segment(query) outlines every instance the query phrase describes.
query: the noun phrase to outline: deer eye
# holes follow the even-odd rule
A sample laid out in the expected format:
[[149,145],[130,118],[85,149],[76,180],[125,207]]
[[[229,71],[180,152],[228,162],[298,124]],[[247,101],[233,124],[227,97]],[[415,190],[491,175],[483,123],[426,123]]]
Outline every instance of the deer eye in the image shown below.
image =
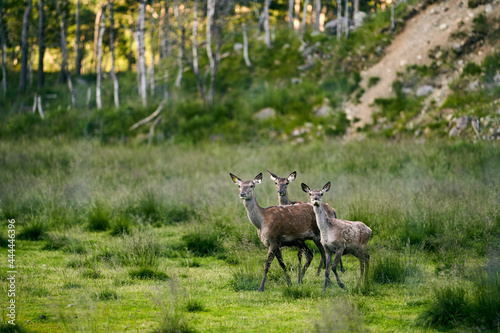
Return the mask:
[[287,180],[286,185],[289,185],[289,182]]

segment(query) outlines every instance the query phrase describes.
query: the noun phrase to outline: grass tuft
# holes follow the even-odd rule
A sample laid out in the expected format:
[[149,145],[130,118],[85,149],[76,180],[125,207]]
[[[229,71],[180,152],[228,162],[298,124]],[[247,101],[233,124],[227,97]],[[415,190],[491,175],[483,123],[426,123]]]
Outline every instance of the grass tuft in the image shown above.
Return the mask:
[[196,255],[201,256],[220,255],[226,252],[223,242],[223,236],[218,229],[208,225],[203,225],[201,226],[197,226],[187,233],[182,236],[183,241],[188,250],[192,252]]
[[374,282],[381,284],[404,284],[408,278],[421,274],[419,267],[414,263],[405,258],[397,255],[393,255],[389,256],[387,255],[376,259],[374,265],[370,266],[371,277]]
[[110,225],[111,218],[111,214],[103,203],[98,202],[93,205],[88,215],[88,222],[87,227],[89,231],[105,231],[109,229]]
[[37,220],[32,220],[22,228],[18,235],[17,234],[18,239],[35,241],[42,240],[46,235],[46,227],[41,221]]
[[129,272],[130,277],[133,278],[143,280],[157,280],[164,281],[170,279],[170,278],[166,273],[159,271],[146,267],[141,267],[143,268],[136,269]]

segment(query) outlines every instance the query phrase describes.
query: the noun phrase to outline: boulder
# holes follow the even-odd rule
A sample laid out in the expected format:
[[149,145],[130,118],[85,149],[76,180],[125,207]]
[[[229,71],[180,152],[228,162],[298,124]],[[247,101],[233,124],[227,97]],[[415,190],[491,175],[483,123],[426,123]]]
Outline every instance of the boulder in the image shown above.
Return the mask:
[[[345,21],[343,17],[328,21],[324,26],[326,33],[332,35],[336,35],[337,33],[337,29],[339,25],[342,27],[345,25]],[[354,25],[354,23],[352,20],[348,20],[348,25],[351,30]]]
[[267,108],[262,109],[255,114],[254,115],[255,118],[261,120],[270,118],[275,117],[276,113],[274,109],[269,107]]
[[434,87],[430,85],[424,85],[417,88],[416,92],[416,96],[419,97],[421,97],[426,96],[430,94],[434,91]]
[[368,14],[362,11],[357,11],[359,12],[355,13],[353,19],[354,23],[354,27],[357,28],[363,25],[367,18]]

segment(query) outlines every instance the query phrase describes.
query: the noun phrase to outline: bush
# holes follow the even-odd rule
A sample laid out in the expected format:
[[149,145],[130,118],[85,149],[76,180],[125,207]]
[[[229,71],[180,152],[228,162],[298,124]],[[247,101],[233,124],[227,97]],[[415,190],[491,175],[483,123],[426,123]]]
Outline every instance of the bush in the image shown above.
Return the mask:
[[417,318],[417,323],[424,326],[434,326],[453,327],[464,320],[468,315],[470,308],[466,298],[466,291],[464,288],[457,286],[447,286],[441,289],[436,289],[433,299],[428,308]]
[[88,223],[87,228],[91,231],[104,231],[108,230],[110,226],[111,214],[102,203],[97,203],[93,205],[93,206],[88,216]]
[[375,261],[375,264],[370,267],[371,277],[372,275],[372,280],[380,284],[404,284],[408,278],[420,273],[420,271],[417,265],[405,259],[398,256],[385,256]]
[[26,225],[22,228],[18,235],[17,234],[18,239],[25,240],[30,240],[35,241],[42,240],[46,235],[46,228],[42,222],[37,220],[32,220]]
[[189,232],[182,236],[182,240],[189,251],[193,252],[195,255],[202,256],[207,256],[221,254],[226,251],[223,245],[223,236],[218,229],[208,225],[203,225],[194,227],[192,231]]

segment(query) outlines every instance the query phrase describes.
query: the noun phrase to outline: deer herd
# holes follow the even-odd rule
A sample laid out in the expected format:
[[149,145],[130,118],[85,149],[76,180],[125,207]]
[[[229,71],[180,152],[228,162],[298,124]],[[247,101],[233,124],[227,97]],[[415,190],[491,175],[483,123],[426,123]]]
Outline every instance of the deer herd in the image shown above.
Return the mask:
[[[302,189],[310,196],[310,203],[289,200],[287,187],[296,177],[296,172],[292,172],[287,178],[282,178],[269,171],[271,179],[275,182],[278,195],[279,205],[263,208],[258,204],[254,190],[255,186],[262,182],[262,173],[258,174],[253,180],[242,180],[230,172],[231,180],[239,187],[239,196],[243,201],[249,220],[257,229],[259,237],[263,244],[269,247],[264,269],[264,275],[258,291],[263,292],[267,274],[272,261],[276,257],[283,271],[288,284],[292,284],[281,253],[281,247],[296,247],[298,251],[299,268],[298,273],[298,283],[300,284],[313,258],[313,253],[306,244],[306,239],[314,242],[320,252],[321,258],[317,273],[318,275],[325,263],[325,279],[323,291],[331,284],[330,275],[330,265],[340,288],[345,288],[337,273],[337,265],[343,273],[342,255],[350,254],[358,258],[360,262],[361,279],[368,283],[369,256],[366,246],[371,236],[372,230],[362,222],[356,222],[338,219],[336,211],[327,204],[322,202],[323,195],[330,190],[330,181],[321,190],[311,190],[306,184],[302,183]],[[303,252],[307,260],[302,268],[301,262]]]

